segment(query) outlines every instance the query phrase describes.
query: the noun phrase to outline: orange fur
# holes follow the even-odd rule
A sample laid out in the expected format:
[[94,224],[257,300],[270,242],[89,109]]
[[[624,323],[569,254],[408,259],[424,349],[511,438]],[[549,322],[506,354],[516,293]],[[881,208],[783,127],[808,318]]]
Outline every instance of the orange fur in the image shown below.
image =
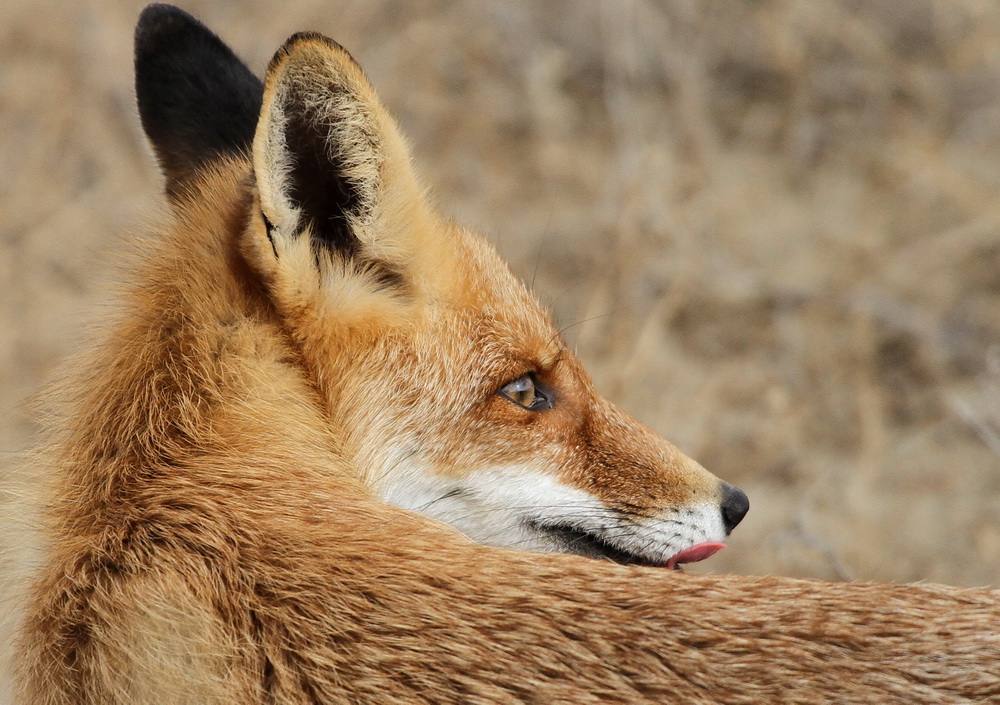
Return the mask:
[[[809,703],[1000,702],[1000,593],[940,586],[838,584],[768,577],[696,576],[556,554],[531,554],[473,543],[449,526],[387,505],[376,497],[403,438],[441,478],[461,475],[469,465],[507,466],[538,456],[558,469],[559,480],[611,503],[627,503],[639,514],[718,495],[718,480],[595,394],[579,363],[565,350],[540,307],[486,243],[435,214],[412,175],[402,139],[347,53],[310,34],[288,43],[272,63],[253,155],[217,160],[175,194],[174,216],[146,253],[106,341],[78,364],[54,440],[40,462],[50,481],[31,501],[48,507],[44,557],[30,591],[17,658],[22,702],[49,705],[96,703],[558,702]],[[315,252],[285,189],[280,130],[289,61],[336,77],[340,102],[374,138],[375,157],[348,162],[376,200],[349,221],[360,243],[355,254]],[[533,415],[495,394],[503,384],[531,369],[561,394],[556,408]],[[387,266],[400,285],[387,286],[378,273]],[[336,136],[340,148],[358,136]]]

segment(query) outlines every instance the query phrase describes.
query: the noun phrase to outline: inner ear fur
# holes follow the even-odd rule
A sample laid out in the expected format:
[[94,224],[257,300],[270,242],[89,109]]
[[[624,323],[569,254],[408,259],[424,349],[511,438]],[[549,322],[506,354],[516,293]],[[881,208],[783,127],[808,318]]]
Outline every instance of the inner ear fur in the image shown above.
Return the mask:
[[[374,226],[385,215],[387,195],[393,175],[388,166],[394,159],[408,164],[407,152],[390,117],[386,114],[364,74],[345,49],[331,40],[316,33],[303,33],[292,36],[276,54],[268,66],[262,112],[254,140],[254,167],[262,212],[276,255],[279,248],[274,238],[290,241],[308,234],[315,249],[335,252],[346,258],[360,257],[365,241],[377,252],[381,236]],[[384,231],[385,222],[377,230]]]

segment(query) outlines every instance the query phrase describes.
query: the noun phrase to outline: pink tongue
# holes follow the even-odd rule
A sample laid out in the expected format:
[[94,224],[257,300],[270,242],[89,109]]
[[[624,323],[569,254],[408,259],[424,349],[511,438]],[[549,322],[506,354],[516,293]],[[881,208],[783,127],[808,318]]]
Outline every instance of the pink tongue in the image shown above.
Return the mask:
[[671,569],[676,568],[678,564],[684,563],[697,562],[705,559],[711,556],[720,550],[726,547],[726,544],[719,542],[704,542],[691,547],[680,552],[667,561],[666,566]]

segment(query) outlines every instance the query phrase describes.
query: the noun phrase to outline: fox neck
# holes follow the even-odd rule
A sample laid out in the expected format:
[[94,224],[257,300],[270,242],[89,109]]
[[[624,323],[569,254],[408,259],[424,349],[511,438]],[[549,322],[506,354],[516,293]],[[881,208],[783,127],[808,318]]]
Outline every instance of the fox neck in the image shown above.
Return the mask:
[[190,208],[176,209],[174,222],[157,235],[134,278],[137,283],[125,293],[124,315],[95,354],[75,361],[71,371],[78,381],[56,391],[57,410],[71,421],[67,435],[53,440],[52,449],[70,476],[61,488],[90,487],[86,503],[74,495],[57,512],[87,516],[113,505],[141,481],[141,475],[183,465],[193,457],[245,449],[241,456],[265,458],[285,451],[290,457],[306,448],[336,458],[336,442],[326,431],[322,400],[302,363],[300,354],[239,252],[239,240],[247,218],[246,163],[231,163],[207,173]]

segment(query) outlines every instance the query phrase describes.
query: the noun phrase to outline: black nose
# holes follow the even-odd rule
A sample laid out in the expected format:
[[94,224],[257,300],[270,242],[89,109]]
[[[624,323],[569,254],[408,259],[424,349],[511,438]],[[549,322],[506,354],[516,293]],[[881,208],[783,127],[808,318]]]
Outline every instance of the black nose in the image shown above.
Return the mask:
[[727,535],[739,524],[749,510],[749,500],[746,494],[738,488],[727,483],[723,483],[722,492],[721,512]]

